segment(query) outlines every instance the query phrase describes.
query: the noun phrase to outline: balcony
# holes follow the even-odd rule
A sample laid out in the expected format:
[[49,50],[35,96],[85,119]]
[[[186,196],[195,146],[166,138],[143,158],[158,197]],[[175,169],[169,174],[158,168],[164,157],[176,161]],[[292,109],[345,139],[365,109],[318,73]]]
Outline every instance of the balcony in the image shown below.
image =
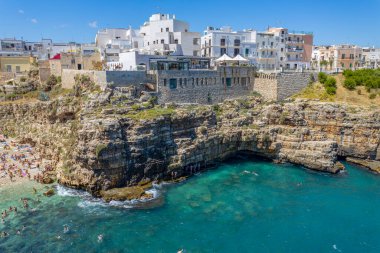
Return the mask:
[[298,58],[290,57],[286,59],[288,60],[286,61],[291,62],[302,62],[302,58]]
[[304,51],[304,49],[300,48],[287,48],[287,52],[292,53],[303,53]]
[[304,42],[304,40],[298,40],[300,41],[294,40],[290,40],[289,42],[289,40],[285,42],[288,44],[303,44]]
[[259,46],[258,49],[260,51],[271,50],[269,51],[276,50],[277,50],[277,48],[273,46]]

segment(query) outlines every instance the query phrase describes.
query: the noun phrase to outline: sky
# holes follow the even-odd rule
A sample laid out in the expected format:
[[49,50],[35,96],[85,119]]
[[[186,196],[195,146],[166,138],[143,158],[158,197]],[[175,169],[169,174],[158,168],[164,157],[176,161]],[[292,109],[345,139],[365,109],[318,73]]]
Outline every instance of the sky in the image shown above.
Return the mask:
[[313,32],[315,45],[322,45],[347,43],[365,46],[373,46],[380,47],[380,0],[312,0],[289,0],[285,1],[275,0],[236,0],[232,1],[220,0],[139,0],[110,1],[50,0],[20,0],[16,1],[0,0],[0,38],[11,37],[22,38],[28,41],[39,41],[43,38],[51,38],[55,42],[94,42],[97,30],[104,28],[126,28],[130,25],[134,28],[139,28],[153,13],[166,13],[175,14],[177,19],[190,23],[190,30],[202,33],[207,26],[219,27],[227,25],[232,26],[234,30],[239,30],[251,28],[260,31],[265,30],[268,26],[275,27],[285,27],[291,30]]

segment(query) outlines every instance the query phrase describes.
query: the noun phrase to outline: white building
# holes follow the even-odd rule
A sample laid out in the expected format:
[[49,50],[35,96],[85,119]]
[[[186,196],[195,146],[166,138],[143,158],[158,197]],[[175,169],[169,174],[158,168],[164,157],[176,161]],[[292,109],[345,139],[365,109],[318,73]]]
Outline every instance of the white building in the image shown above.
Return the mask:
[[125,29],[127,28],[117,28],[113,29],[107,29],[99,30],[96,35],[95,41],[96,45],[100,50],[102,59],[108,62],[119,62],[119,53],[128,51],[128,50],[141,48],[143,45],[143,38],[139,34],[139,30],[135,30],[131,28]]
[[208,27],[201,39],[202,51],[202,56],[209,57],[213,60],[217,59],[225,54],[231,57],[236,57],[234,56],[240,55],[248,59],[252,64],[256,63],[257,50],[256,49],[256,31],[252,30],[234,31],[229,27],[216,28]]
[[368,68],[375,69],[380,67],[380,48],[363,48],[362,57],[364,58],[362,58],[364,66],[364,67]]
[[176,19],[174,15],[164,14],[153,14],[145,24],[140,27],[140,34],[143,38],[144,43],[142,48],[144,53],[162,55],[171,55],[200,56],[200,34],[196,32],[190,32],[188,23]]

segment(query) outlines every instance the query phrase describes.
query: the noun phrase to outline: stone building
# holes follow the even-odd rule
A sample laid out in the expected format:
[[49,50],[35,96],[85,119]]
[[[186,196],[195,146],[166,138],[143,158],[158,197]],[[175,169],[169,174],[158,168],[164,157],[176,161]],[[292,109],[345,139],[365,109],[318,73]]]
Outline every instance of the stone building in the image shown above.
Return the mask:
[[7,72],[20,73],[29,71],[36,62],[36,58],[31,56],[0,56],[0,72]]
[[219,66],[214,69],[208,68],[209,63],[202,63],[204,68],[191,68],[192,64],[190,60],[156,60],[157,69],[149,71],[156,77],[156,91],[159,103],[166,103],[170,102],[185,103],[213,104],[221,102],[226,99],[243,97],[249,95],[253,90],[255,75],[255,71],[254,67],[246,66]]

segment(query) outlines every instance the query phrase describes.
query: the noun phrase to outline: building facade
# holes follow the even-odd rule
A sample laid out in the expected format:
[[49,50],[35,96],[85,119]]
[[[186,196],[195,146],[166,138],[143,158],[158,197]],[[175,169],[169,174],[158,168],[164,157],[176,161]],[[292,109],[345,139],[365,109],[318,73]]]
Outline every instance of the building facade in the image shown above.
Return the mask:
[[354,70],[363,66],[363,50],[361,47],[354,45],[333,45],[331,46],[320,46],[314,47],[312,55],[313,56],[312,61],[314,67],[321,71],[326,70],[326,71],[341,72],[346,69]]
[[140,28],[140,34],[143,38],[144,43],[142,49],[144,53],[160,55],[177,55],[196,56],[200,56],[200,34],[196,32],[190,32],[189,24],[183,21],[176,19],[175,15],[163,14],[154,14],[149,19],[149,21],[145,22]]
[[213,61],[225,54],[229,56],[234,57],[240,55],[244,57],[249,60],[251,64],[255,64],[257,55],[256,44],[256,31],[252,30],[238,31],[234,31],[229,27],[215,28],[211,27],[207,27],[206,31],[204,31],[204,34],[201,39],[201,53],[203,57],[209,57]]
[[375,69],[380,67],[380,48],[363,48],[363,50],[362,55],[363,53],[362,59],[363,67],[371,69]]

